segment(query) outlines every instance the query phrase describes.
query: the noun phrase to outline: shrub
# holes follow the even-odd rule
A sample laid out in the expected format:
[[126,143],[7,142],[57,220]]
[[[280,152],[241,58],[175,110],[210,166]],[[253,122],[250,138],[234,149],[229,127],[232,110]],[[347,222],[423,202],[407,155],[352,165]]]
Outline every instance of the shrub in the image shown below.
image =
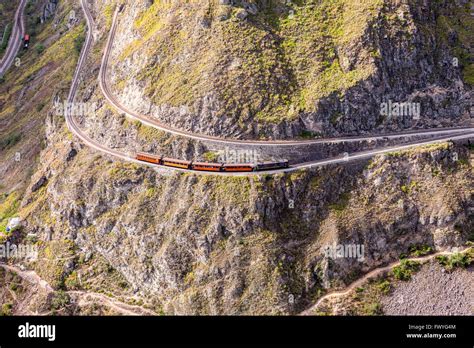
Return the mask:
[[0,312],[0,316],[10,316],[12,315],[12,311],[13,305],[10,303],[6,303],[2,305]]
[[411,255],[417,257],[427,255],[433,252],[433,248],[427,245],[414,245],[409,248],[409,250]]
[[61,291],[56,292],[53,297],[51,301],[51,308],[54,310],[58,310],[65,307],[70,303],[70,299],[69,295],[65,292],[60,290]]
[[7,24],[3,35],[3,39],[1,43],[0,44],[0,52],[2,52],[7,48],[10,37],[12,32],[12,28],[11,24]]
[[40,44],[37,44],[35,47],[36,51],[38,54],[42,54],[43,53],[45,49],[44,45]]
[[474,86],[474,64],[472,64],[464,68],[463,73],[464,81],[468,84]]
[[205,152],[203,155],[204,160],[210,162],[214,162],[218,161],[219,157],[219,154],[215,152],[209,151],[210,152]]
[[85,35],[82,33],[74,39],[74,47],[77,53],[80,54],[81,51],[84,43],[85,41]]
[[389,293],[391,289],[391,285],[389,281],[387,280],[385,280],[381,282],[377,285],[378,290],[384,294],[388,294]]
[[21,139],[21,134],[15,133],[13,134],[11,134],[0,140],[0,151],[2,151],[8,148],[10,148],[17,144]]
[[366,315],[379,315],[383,314],[382,307],[380,303],[376,302],[372,303],[370,303],[365,305],[363,310]]
[[436,258],[438,260],[439,264],[443,266],[448,270],[452,270],[456,268],[465,268],[471,264],[472,263],[472,259],[469,254],[465,253],[456,253],[450,256],[445,256],[443,255]]
[[399,265],[393,268],[393,274],[396,279],[404,281],[410,280],[413,272],[418,270],[420,266],[420,264],[416,262],[405,259],[403,259]]

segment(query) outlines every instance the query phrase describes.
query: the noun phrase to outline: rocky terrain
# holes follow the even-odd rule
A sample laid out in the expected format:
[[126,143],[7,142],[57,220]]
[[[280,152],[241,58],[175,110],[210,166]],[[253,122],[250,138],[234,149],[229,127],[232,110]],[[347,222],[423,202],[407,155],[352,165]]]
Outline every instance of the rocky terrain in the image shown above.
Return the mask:
[[424,261],[403,260],[393,267],[381,269],[381,272],[362,278],[352,285],[348,291],[331,293],[324,297],[304,315],[395,315],[400,316],[409,315],[413,316],[422,315],[474,315],[474,309],[473,304],[474,298],[472,270],[474,248],[470,248],[459,251],[459,247],[450,249],[450,256],[437,256],[432,254],[426,249],[427,254],[421,257]]
[[[474,280],[472,267],[466,271],[460,270],[450,273],[446,272],[442,267],[434,263],[425,267],[418,273],[414,276],[412,281],[408,283],[404,283],[394,291],[393,295],[383,300],[383,306],[386,314],[393,315],[474,315]],[[431,281],[434,278],[436,282]]]
[[[57,288],[67,288],[80,273],[83,282],[98,273],[85,271],[84,261],[92,255],[99,255],[124,277],[123,283],[145,298],[152,298],[159,303],[154,305],[166,314],[237,314],[296,313],[325,291],[346,284],[363,273],[396,258],[414,244],[427,244],[437,248],[464,244],[472,228],[472,165],[466,148],[446,145],[377,158],[374,162],[271,177],[251,178],[213,178],[182,174],[169,174],[137,166],[108,161],[83,149],[68,162],[71,148],[51,149],[44,153],[42,169],[34,177],[20,211],[26,222],[25,228],[40,238],[40,257],[43,261],[31,265],[40,276]],[[353,259],[342,259],[330,262],[324,257],[322,247],[334,243],[362,243],[367,253],[363,263]],[[460,155],[457,161],[452,160],[453,151]]]
[[[357,134],[375,130],[379,132],[412,128],[458,125],[473,117],[472,102],[473,66],[472,55],[474,22],[469,1],[413,1],[407,2],[374,0],[366,1],[348,0],[326,1],[313,0],[297,1],[209,1],[207,5],[197,2],[169,4],[142,0],[128,5],[121,19],[113,54],[113,82],[124,103],[133,109],[150,114],[179,128],[214,135],[244,138],[289,138],[311,135]],[[420,103],[420,115],[401,115],[390,117],[381,114],[381,103],[400,102]]]
[[[13,68],[0,85],[0,176],[0,241],[27,243],[38,246],[39,258],[2,260],[31,271],[51,288],[43,289],[17,272],[0,270],[0,298],[3,314],[126,314],[130,311],[143,314],[298,314],[326,293],[345,286],[367,272],[395,260],[415,245],[427,245],[436,250],[463,246],[473,238],[473,148],[465,143],[446,143],[378,156],[374,159],[284,174],[247,177],[212,177],[172,172],[119,161],[90,150],[68,131],[63,116],[55,111],[54,102],[65,100],[86,30],[77,1],[37,1],[31,15],[40,19],[33,38],[34,49],[21,53],[22,64]],[[121,20],[110,69],[114,89],[125,104],[183,128],[222,136],[279,138],[376,132],[406,128],[459,125],[472,117],[472,94],[470,70],[468,1],[423,1],[401,2],[396,1],[326,1],[241,1],[179,2],[127,1]],[[92,113],[78,117],[86,133],[113,148],[165,149],[177,157],[202,158],[208,150],[205,145],[165,134],[128,120],[111,110],[101,94],[97,80],[102,52],[114,12],[115,1],[91,2],[97,26],[95,32],[96,41],[84,68],[78,100],[95,105]],[[420,101],[424,111],[417,125],[406,119],[380,120],[380,102],[390,99]],[[324,248],[335,243],[364,245],[365,260],[345,258],[330,261],[324,254]],[[394,301],[408,291],[427,284],[434,269],[426,268],[413,278],[413,282],[394,291]],[[472,279],[471,271],[459,271],[444,279],[465,299],[469,294],[463,279]],[[466,306],[455,307],[446,302],[435,308],[433,313],[466,314]],[[10,234],[5,233],[8,220],[19,215],[23,226]],[[389,314],[399,313],[386,301]],[[452,64],[455,54],[461,58],[457,67]],[[380,314],[376,308],[363,314]]]

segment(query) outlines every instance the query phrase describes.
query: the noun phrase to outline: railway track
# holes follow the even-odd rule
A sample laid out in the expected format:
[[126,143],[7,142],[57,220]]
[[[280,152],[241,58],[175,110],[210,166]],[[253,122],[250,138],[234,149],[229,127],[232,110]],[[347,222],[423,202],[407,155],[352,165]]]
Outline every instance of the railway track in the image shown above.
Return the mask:
[[[348,156],[315,161],[306,163],[295,164],[289,168],[256,172],[240,172],[236,173],[220,172],[205,172],[193,171],[198,174],[209,175],[243,176],[292,172],[297,170],[348,162],[371,157],[375,155],[386,153],[394,151],[399,151],[422,145],[432,144],[444,142],[448,140],[460,140],[474,137],[474,128],[463,128],[461,129],[447,129],[432,131],[408,132],[409,136],[430,135],[439,135],[440,137],[433,140],[425,141],[419,141],[408,145],[394,146],[376,150],[365,151],[352,154]],[[186,169],[162,166],[137,160],[136,155],[114,149],[109,148],[97,142],[86,135],[76,123],[73,116],[66,109],[66,122],[70,130],[89,147],[103,153],[117,158],[123,160],[153,167],[171,169],[180,172],[188,172],[191,170]],[[87,37],[78,62],[68,98],[69,106],[74,102],[79,83],[80,73],[93,41],[93,25],[94,21],[87,4],[87,0],[81,0],[81,4],[87,23],[88,30]],[[113,26],[107,42],[107,54],[104,55],[99,79],[101,87],[106,93],[107,100],[115,106],[115,98],[108,93],[109,90],[105,78],[107,62],[109,58],[112,42],[117,25],[117,18],[120,10],[117,8],[114,14]],[[335,142],[373,140],[380,138],[395,137],[406,137],[408,134],[398,134],[396,135],[386,135],[370,137],[345,138],[324,140],[285,142],[284,145],[298,145],[310,143]],[[234,144],[237,142],[233,140],[218,139],[219,142],[224,142],[227,144]],[[196,135],[188,135],[195,139],[203,140],[202,136]],[[180,131],[171,130],[170,133],[176,134],[181,134]],[[237,141],[238,144],[249,143],[246,141]],[[280,142],[272,142],[271,145],[279,145]],[[250,143],[262,145],[259,141]],[[121,112],[127,113],[129,111],[123,110]],[[209,139],[205,135],[203,139]],[[132,118],[136,116],[131,115]]]
[[27,1],[28,0],[21,0],[21,1],[15,14],[13,28],[12,32],[7,49],[3,57],[0,61],[0,77],[4,75],[6,71],[10,68],[13,63],[16,56],[21,46],[21,38],[25,35],[24,11]]

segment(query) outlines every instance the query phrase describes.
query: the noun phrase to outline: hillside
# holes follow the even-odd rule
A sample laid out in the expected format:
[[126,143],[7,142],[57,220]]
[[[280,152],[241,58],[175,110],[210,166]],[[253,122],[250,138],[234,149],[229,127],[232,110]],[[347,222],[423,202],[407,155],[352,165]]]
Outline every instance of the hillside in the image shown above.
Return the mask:
[[[358,134],[365,132],[458,124],[472,117],[472,33],[474,22],[469,1],[410,2],[337,0],[320,1],[310,0],[289,2],[275,0],[271,1],[219,1],[178,3],[137,1],[127,7],[120,24],[114,51],[114,70],[113,81],[118,92],[128,105],[184,129],[208,134],[244,138],[290,138],[315,135]],[[380,115],[381,103],[394,101],[421,103],[421,117],[416,121],[408,116],[387,119]]]
[[16,6],[15,2],[7,0],[2,0],[0,3],[0,57],[2,57],[8,43],[11,33],[13,22],[14,14],[17,6]]
[[[0,85],[0,243],[19,242],[38,247],[39,259],[0,259],[30,274],[0,269],[0,300],[3,314],[109,315],[114,314],[179,314],[285,315],[301,313],[326,293],[343,288],[367,272],[394,261],[420,244],[438,250],[461,248],[474,239],[473,146],[466,141],[447,142],[387,153],[370,158],[275,174],[224,177],[181,172],[124,161],[92,149],[72,133],[56,103],[65,103],[88,28],[78,0],[40,0],[27,7],[26,17],[33,46],[18,53],[22,64],[13,66]],[[266,1],[176,1],[124,0],[108,72],[113,91],[125,105],[175,127],[199,133],[245,139],[297,139],[324,136],[369,134],[418,128],[457,127],[473,122],[473,85],[472,27],[474,23],[468,1],[428,0],[398,1],[382,0]],[[89,1],[94,23],[94,42],[82,68],[76,102],[88,106],[88,112],[76,116],[83,133],[108,148],[134,154],[139,150],[189,160],[213,158],[215,149],[208,143],[163,132],[131,120],[115,110],[103,96],[98,80],[102,57],[118,0]],[[389,101],[421,103],[421,117],[383,118],[380,114],[381,103]],[[324,255],[324,247],[334,243],[357,244],[365,247],[365,260],[347,259],[329,260]],[[21,218],[21,228],[7,234],[6,226],[12,216]],[[426,268],[418,280],[427,286],[430,272],[440,270]],[[394,298],[417,287],[408,284],[393,293]],[[303,159],[309,148],[300,148],[284,153],[299,152]],[[379,299],[394,314],[391,299]],[[472,277],[472,269],[466,269],[459,278]],[[350,152],[365,149],[355,141]],[[380,314],[377,310],[360,314]],[[230,149],[249,150],[245,146]]]

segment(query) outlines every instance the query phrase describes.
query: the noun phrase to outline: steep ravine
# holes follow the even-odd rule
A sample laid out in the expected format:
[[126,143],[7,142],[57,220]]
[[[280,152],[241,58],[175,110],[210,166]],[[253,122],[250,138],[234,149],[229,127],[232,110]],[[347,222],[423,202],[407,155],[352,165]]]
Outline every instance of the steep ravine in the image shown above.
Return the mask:
[[[53,240],[39,245],[48,249],[53,242],[56,247],[51,262],[36,264],[35,269],[42,277],[59,286],[74,272],[81,272],[80,255],[98,255],[119,272],[138,295],[155,298],[164,314],[261,314],[294,313],[312,303],[320,291],[348,283],[362,273],[393,260],[415,243],[438,247],[463,245],[472,226],[472,167],[467,150],[462,146],[455,147],[444,145],[376,158],[371,164],[366,162],[286,175],[244,178],[216,178],[158,171],[139,166],[108,161],[85,150],[81,150],[73,142],[72,147],[79,152],[69,161],[65,161],[72,151],[70,146],[51,147],[43,153],[42,168],[34,177],[34,183],[44,177],[44,186],[24,199],[22,208],[27,222],[26,230],[37,234],[40,240]],[[365,245],[365,260],[341,259],[328,263],[321,248],[332,243],[361,244]],[[52,261],[63,255],[71,256],[72,262]]]

